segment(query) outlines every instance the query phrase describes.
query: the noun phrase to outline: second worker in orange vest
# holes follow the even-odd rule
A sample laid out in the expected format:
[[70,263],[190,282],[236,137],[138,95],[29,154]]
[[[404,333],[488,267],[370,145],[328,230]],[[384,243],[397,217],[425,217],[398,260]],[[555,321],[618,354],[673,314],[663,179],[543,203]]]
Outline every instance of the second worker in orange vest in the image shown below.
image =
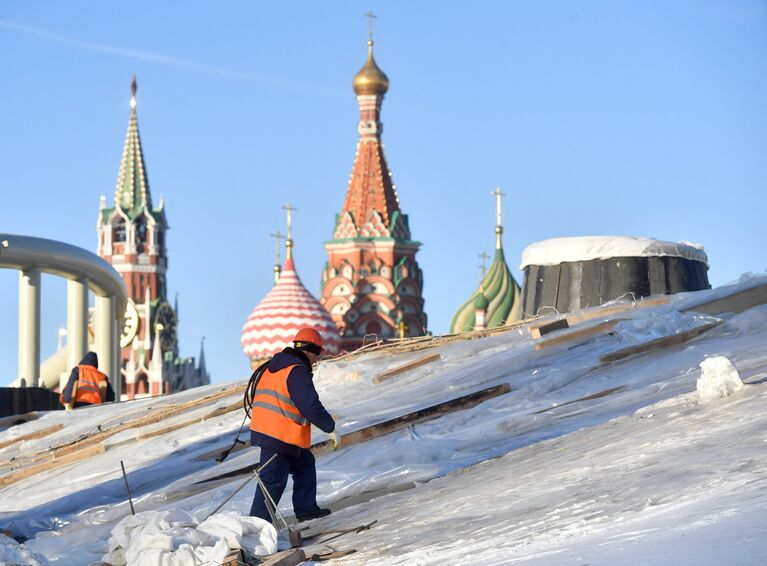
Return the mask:
[[[310,327],[299,330],[293,341],[294,347],[287,347],[270,360],[258,381],[252,401],[251,418],[251,444],[261,448],[260,461],[262,465],[275,455],[275,459],[259,474],[271,497],[278,503],[286,487],[289,474],[293,479],[293,507],[297,520],[303,521],[327,515],[331,510],[318,507],[316,499],[317,480],[314,456],[309,449],[311,445],[311,425],[329,433],[336,449],[340,441],[335,429],[335,421],[322,404],[313,384],[312,364],[317,361],[322,349],[323,342],[319,333]],[[271,521],[260,485],[256,491],[249,515]]]
[[66,386],[60,396],[60,403],[68,410],[79,407],[113,401],[115,400],[115,395],[107,376],[98,370],[98,358],[96,352],[88,351],[78,365],[73,368]]

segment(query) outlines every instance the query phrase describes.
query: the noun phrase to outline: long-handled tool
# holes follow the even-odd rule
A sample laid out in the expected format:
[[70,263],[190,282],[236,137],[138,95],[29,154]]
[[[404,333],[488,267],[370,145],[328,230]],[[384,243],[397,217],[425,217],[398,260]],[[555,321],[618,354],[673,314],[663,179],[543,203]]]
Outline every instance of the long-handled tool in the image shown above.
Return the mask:
[[249,477],[241,484],[219,505],[210,513],[206,516],[204,520],[215,514],[255,477],[256,477],[258,473],[265,468],[275,459],[277,455],[275,454],[268,460],[263,464],[252,470],[252,475]]
[[277,522],[276,517],[280,520],[288,533],[290,543],[293,548],[302,546],[302,537],[300,532],[292,530],[287,523],[260,477],[255,470],[253,473],[265,497],[265,502],[267,510],[272,518],[274,524]]
[[268,512],[274,525],[279,528],[278,519],[287,531],[291,547],[301,547],[302,540],[300,532],[292,530],[287,523],[260,477],[259,473],[267,467],[278,455],[274,454],[264,463],[251,471],[251,475],[243,482],[220,504],[210,513],[204,518],[206,519],[215,514],[252,480],[255,478],[265,496],[265,503]]

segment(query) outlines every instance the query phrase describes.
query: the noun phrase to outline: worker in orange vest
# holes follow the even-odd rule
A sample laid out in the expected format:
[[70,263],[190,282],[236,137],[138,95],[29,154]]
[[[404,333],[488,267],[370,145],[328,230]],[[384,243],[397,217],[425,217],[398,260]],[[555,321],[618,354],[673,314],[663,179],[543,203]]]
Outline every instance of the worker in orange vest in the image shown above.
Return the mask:
[[[328,515],[331,511],[318,506],[316,499],[317,480],[314,456],[309,449],[311,445],[311,423],[330,435],[335,451],[340,445],[340,436],[336,431],[335,421],[322,404],[313,383],[312,367],[322,352],[323,340],[320,334],[312,328],[303,328],[294,336],[293,347],[287,347],[254,373],[249,390],[253,392],[251,411],[251,444],[261,448],[260,461],[262,465],[276,455],[273,461],[260,472],[260,477],[273,500],[278,503],[285,489],[289,474],[293,479],[293,507],[297,521],[304,521]],[[256,491],[249,515],[271,521],[260,485]]]
[[106,401],[115,401],[115,395],[107,376],[98,369],[98,358],[96,352],[88,351],[78,365],[73,368],[66,386],[60,396],[60,403],[68,410],[83,406],[102,403]]

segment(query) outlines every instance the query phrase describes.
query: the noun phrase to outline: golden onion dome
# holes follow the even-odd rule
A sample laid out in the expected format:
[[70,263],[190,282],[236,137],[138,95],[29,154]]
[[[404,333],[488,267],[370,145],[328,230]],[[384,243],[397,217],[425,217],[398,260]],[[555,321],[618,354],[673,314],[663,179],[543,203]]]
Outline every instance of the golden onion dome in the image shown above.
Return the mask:
[[357,95],[382,95],[386,93],[389,87],[389,81],[386,75],[377,65],[373,57],[373,42],[371,38],[368,42],[369,51],[368,58],[364,66],[355,76],[353,80],[353,87]]

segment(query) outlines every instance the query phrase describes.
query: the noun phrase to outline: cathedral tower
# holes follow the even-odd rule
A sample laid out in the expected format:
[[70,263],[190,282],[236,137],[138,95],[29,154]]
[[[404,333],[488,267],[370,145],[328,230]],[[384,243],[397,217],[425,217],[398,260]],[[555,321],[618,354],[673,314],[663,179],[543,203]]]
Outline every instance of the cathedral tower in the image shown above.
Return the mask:
[[349,350],[359,347],[363,341],[401,336],[420,336],[426,332],[427,320],[422,296],[423,278],[415,256],[421,244],[411,239],[407,215],[402,213],[396,189],[386,160],[382,140],[381,106],[389,85],[389,79],[377,65],[373,56],[373,38],[368,40],[368,59],[352,81],[359,107],[358,140],[355,159],[342,211],[337,216],[332,240],[325,244],[329,259],[322,274],[322,293],[321,302],[331,315],[341,333],[342,347]]

